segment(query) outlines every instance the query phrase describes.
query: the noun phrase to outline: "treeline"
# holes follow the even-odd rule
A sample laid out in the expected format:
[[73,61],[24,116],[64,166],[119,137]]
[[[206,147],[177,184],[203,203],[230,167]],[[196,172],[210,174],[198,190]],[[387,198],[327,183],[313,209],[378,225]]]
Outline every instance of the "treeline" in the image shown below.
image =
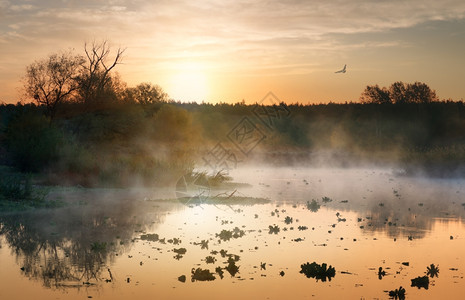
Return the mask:
[[[125,49],[118,48],[113,55],[107,42],[85,45],[83,55],[66,52],[53,54],[28,66],[24,80],[24,91],[31,103],[11,105],[0,105],[0,164],[22,172],[39,173],[42,182],[52,184],[79,184],[85,186],[123,186],[163,184],[174,181],[195,167],[201,167],[223,148],[230,164],[260,160],[273,164],[354,165],[363,163],[395,165],[409,172],[424,171],[432,175],[462,175],[465,159],[465,108],[463,102],[439,101],[434,91],[423,83],[406,84],[398,81],[387,88],[367,86],[358,103],[309,105],[277,103],[264,105],[239,103],[234,104],[182,103],[172,101],[160,86],[144,83],[129,88],[114,71],[122,59]],[[225,166],[223,161],[209,169],[217,171]]]
[[392,84],[389,88],[385,87],[380,88],[378,85],[367,86],[360,97],[360,102],[365,103],[388,104],[393,103],[397,104],[414,103],[430,103],[438,100],[435,90],[433,90],[426,84],[421,82],[407,83],[399,81]]
[[[277,107],[267,106],[269,115],[257,114],[256,105],[234,104],[208,104],[161,102],[144,105],[137,103],[119,102],[104,109],[87,112],[75,103],[64,103],[51,124],[45,105],[26,104],[0,105],[1,126],[0,143],[1,163],[25,172],[37,172],[43,175],[45,182],[56,184],[80,184],[86,186],[117,186],[161,184],[174,181],[185,172],[203,164],[203,157],[220,142],[241,157],[237,160],[245,162],[260,159],[268,163],[285,164],[305,164],[356,165],[361,163],[388,164],[401,167],[410,172],[423,170],[433,175],[461,175],[465,160],[465,106],[463,102],[445,102],[394,104],[369,104],[351,103],[347,104],[293,105],[286,106],[290,113],[286,116],[275,114]],[[246,154],[240,152],[230,138],[233,131],[239,129],[245,116],[263,136],[254,148]],[[263,121],[265,116],[274,118],[271,130]]]

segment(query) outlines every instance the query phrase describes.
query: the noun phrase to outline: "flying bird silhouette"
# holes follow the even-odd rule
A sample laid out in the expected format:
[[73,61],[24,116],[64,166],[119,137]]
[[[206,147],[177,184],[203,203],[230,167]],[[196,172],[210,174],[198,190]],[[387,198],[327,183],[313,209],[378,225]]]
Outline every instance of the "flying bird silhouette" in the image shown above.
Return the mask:
[[336,73],[346,73],[346,63],[343,68],[343,69],[340,70],[335,72]]

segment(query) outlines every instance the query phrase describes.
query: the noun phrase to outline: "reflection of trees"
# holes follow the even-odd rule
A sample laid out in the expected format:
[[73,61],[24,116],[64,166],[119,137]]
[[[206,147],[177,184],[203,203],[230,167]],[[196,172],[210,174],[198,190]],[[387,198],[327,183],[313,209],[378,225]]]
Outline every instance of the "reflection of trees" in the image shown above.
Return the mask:
[[43,281],[45,287],[60,288],[93,284],[100,280],[104,279],[109,281],[113,279],[109,265],[116,256],[129,250],[136,231],[144,230],[153,223],[160,222],[161,208],[156,211],[147,207],[147,203],[142,203],[138,201],[122,201],[118,202],[101,201],[90,205],[32,212],[24,212],[0,216],[0,234],[11,248],[22,271],[30,278]]
[[[382,202],[372,202],[368,204],[369,212],[363,217],[366,217],[364,230],[376,232],[383,232],[388,236],[392,237],[411,236],[414,238],[423,238],[427,233],[431,231],[435,223],[440,220],[446,220],[452,213],[456,218],[461,218],[465,217],[465,210],[461,208],[460,204],[445,200],[435,198],[425,199],[418,201],[418,198],[412,199],[403,198],[398,200],[393,200]],[[455,218],[450,220],[456,220]]]

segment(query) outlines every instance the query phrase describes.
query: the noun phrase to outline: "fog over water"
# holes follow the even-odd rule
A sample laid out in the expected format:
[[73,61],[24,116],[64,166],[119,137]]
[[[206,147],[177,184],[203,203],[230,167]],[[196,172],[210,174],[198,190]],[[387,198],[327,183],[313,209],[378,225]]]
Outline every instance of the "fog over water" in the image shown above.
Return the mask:
[[[215,299],[219,297],[227,299],[281,299],[289,297],[304,299],[311,296],[317,299],[340,298],[352,299],[369,298],[388,298],[388,291],[404,287],[408,299],[433,299],[447,295],[453,298],[463,290],[463,271],[465,267],[462,252],[465,246],[463,180],[446,180],[398,175],[396,170],[381,168],[315,168],[246,166],[242,165],[229,173],[238,184],[219,190],[212,188],[209,195],[235,195],[222,201],[203,200],[186,203],[175,198],[175,186],[163,188],[101,189],[66,188],[48,195],[65,200],[69,204],[62,208],[3,214],[0,218],[0,255],[2,263],[0,278],[2,285],[20,287],[0,290],[1,299],[26,299],[33,296],[37,299],[81,299],[89,296],[99,299],[150,299],[156,296],[165,299]],[[335,268],[335,276],[317,280],[303,276],[301,266],[307,262],[330,265]],[[411,279],[425,275],[431,264],[439,267],[439,277],[430,277],[428,289],[411,287]],[[211,272],[213,280],[203,281],[197,270]],[[383,267],[386,275],[378,279],[378,267]]]

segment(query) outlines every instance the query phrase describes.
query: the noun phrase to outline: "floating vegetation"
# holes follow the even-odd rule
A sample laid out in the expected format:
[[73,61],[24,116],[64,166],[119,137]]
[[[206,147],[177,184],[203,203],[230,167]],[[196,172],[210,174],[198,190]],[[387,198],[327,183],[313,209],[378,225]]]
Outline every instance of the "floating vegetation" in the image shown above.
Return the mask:
[[322,196],[322,201],[323,203],[327,203],[332,202],[332,199],[328,197],[324,196],[323,198]]
[[216,267],[215,271],[220,277],[220,279],[223,279],[224,277],[224,272],[222,268],[218,266],[219,267]]
[[288,216],[287,215],[284,221],[287,225],[294,223],[293,222],[293,218]]
[[155,242],[157,242],[160,237],[156,233],[152,233],[150,234],[144,234],[140,236],[140,239],[144,241]]
[[397,299],[401,300],[405,299],[405,289],[401,286],[397,289],[389,291],[389,296],[393,299]]
[[280,271],[279,275],[282,277],[286,274],[285,273],[284,271]]
[[95,242],[91,244],[91,251],[99,252],[104,251],[106,250],[107,244],[106,242]]
[[177,248],[179,249],[174,248],[173,251],[174,252],[178,254],[183,255],[187,252],[187,249],[185,248]]
[[320,204],[314,199],[313,198],[311,202],[307,201],[306,207],[307,205],[307,209],[313,212],[317,212],[319,210],[320,206]]
[[208,256],[205,258],[205,262],[208,264],[212,264],[216,262],[216,258],[212,256]]
[[181,240],[177,238],[172,238],[174,239],[169,239],[167,242],[171,244],[177,245],[181,243]]
[[198,268],[197,269],[193,268],[191,271],[192,276],[191,280],[193,281],[191,282],[200,281],[212,281],[216,279],[213,274],[209,271],[211,270]]
[[266,270],[266,262],[261,262],[260,265],[260,270]]
[[428,276],[424,275],[426,276],[420,276],[416,278],[412,279],[411,280],[411,285],[412,287],[416,287],[419,289],[423,287],[423,288],[428,289],[429,285],[429,280]]
[[298,230],[301,231],[307,230],[309,228],[306,226],[298,226]]
[[235,238],[233,239],[239,238],[245,235],[245,231],[242,230],[237,227],[235,227],[232,231],[230,230],[223,230],[218,234],[215,235],[221,239],[219,240],[228,241],[233,238]]
[[439,272],[439,268],[433,264],[431,264],[431,265],[427,267],[427,275],[431,277],[431,278],[438,277]]
[[386,273],[381,266],[380,268],[379,266],[378,273],[378,277],[380,281],[386,274]]
[[198,243],[196,242],[192,243],[195,245],[200,245],[201,247],[201,249],[207,249],[208,251],[208,242],[210,241],[206,240],[202,240],[202,241]]
[[175,259],[180,260],[187,251],[187,249],[185,248],[180,248],[178,249],[174,248],[173,251],[177,254],[174,257]]
[[183,282],[183,284],[186,280],[186,276],[184,275],[182,275],[178,277],[178,281]]
[[311,264],[307,262],[307,263],[301,265],[301,269],[300,273],[304,274],[307,278],[315,278],[318,282],[318,280],[322,280],[324,283],[327,279],[331,282],[331,278],[335,276],[335,268],[330,265],[328,268],[326,263],[324,263],[320,265],[315,262],[311,263]]
[[269,225],[269,234],[278,234],[280,231],[280,229],[278,225]]
[[228,264],[225,268],[230,274],[233,278],[239,271],[239,266],[238,266],[234,263],[236,262],[234,258],[230,257],[229,258],[227,262]]

